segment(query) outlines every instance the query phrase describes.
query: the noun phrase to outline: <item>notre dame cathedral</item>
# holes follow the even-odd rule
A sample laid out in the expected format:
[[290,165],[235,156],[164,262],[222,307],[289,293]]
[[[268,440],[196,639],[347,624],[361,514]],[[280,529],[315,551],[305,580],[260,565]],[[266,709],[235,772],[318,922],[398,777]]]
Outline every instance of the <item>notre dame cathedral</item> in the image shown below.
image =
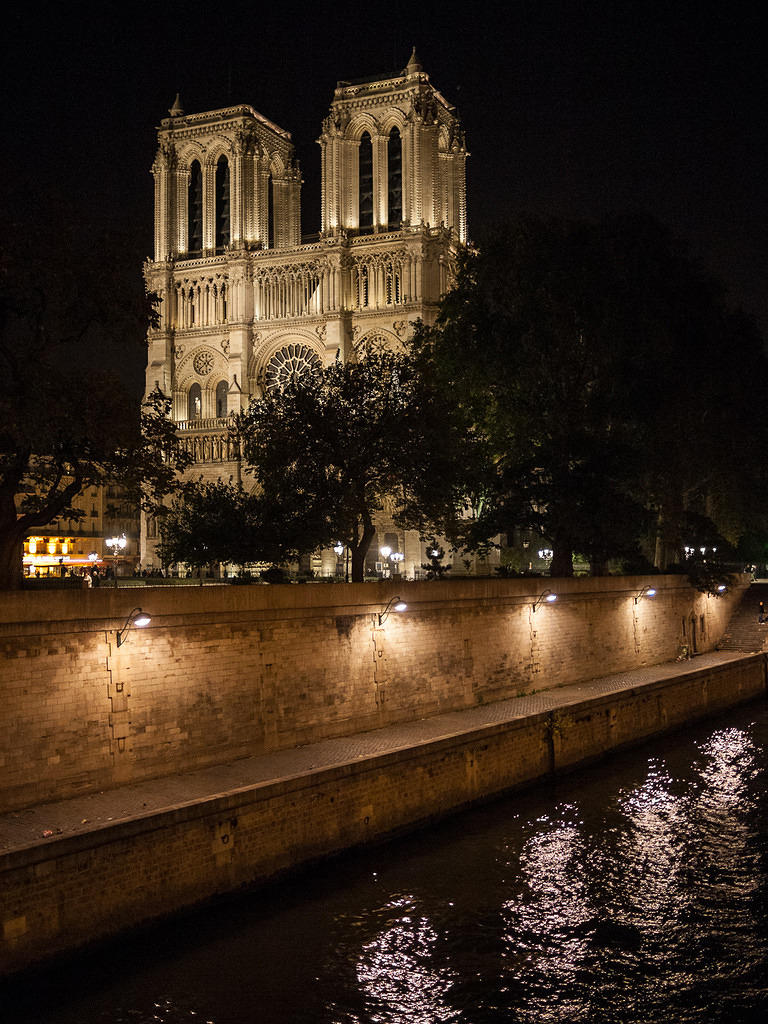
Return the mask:
[[[338,83],[318,140],[321,150],[321,228],[318,236],[302,237],[300,217],[301,179],[290,134],[247,105],[186,115],[178,98],[158,129],[158,151],[153,166],[155,206],[154,259],[145,266],[146,287],[160,296],[160,326],[150,332],[146,384],[172,396],[172,416],[195,461],[189,473],[196,478],[247,481],[226,431],[227,417],[287,377],[309,368],[351,358],[358,347],[373,344],[396,348],[408,338],[413,320],[434,321],[440,298],[451,283],[457,243],[467,242],[465,138],[455,109],[432,84],[414,52],[405,68],[396,74]],[[385,513],[367,562],[368,573],[417,575],[425,554],[417,534],[399,532]],[[341,556],[328,550],[312,557],[310,566],[318,575],[337,575]],[[157,564],[151,523],[142,527],[142,562]]]

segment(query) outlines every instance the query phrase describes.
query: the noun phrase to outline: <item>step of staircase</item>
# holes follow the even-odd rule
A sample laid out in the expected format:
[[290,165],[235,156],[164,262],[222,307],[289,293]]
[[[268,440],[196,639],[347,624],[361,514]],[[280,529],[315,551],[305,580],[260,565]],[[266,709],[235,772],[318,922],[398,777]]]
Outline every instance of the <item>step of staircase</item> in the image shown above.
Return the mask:
[[733,613],[723,636],[717,646],[719,650],[728,650],[744,652],[759,652],[768,648],[768,622],[759,624],[759,602],[763,601],[768,612],[768,583],[752,583],[744,593],[740,603]]

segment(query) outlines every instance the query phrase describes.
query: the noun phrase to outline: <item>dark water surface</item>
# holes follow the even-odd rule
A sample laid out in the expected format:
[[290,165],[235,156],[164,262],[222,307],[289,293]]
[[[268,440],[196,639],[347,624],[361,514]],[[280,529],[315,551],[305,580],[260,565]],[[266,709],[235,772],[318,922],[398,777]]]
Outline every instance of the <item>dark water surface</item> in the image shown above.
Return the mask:
[[109,944],[0,992],[0,1022],[12,1024],[399,1024],[537,1022],[741,1024],[768,1018],[768,704],[760,702],[448,821],[415,836],[329,862],[283,884],[236,898]]

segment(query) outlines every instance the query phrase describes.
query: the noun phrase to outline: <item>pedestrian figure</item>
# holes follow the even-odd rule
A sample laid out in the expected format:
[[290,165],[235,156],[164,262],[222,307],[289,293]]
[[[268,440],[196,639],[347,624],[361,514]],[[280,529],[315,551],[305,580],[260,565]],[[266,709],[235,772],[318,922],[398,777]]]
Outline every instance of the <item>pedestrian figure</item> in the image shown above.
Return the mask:
[[759,605],[759,614],[758,618],[759,624],[765,624],[765,609],[764,602],[760,600]]

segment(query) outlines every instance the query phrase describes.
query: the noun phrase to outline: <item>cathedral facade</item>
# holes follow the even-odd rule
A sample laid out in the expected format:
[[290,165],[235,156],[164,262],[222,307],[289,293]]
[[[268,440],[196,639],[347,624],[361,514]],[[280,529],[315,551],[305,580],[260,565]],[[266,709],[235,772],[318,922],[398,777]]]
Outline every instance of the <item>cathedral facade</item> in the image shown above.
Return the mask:
[[[452,281],[457,244],[467,241],[465,137],[456,111],[432,84],[415,54],[398,74],[338,83],[318,140],[321,150],[321,232],[310,238],[302,237],[300,207],[302,181],[290,134],[247,105],[185,115],[178,99],[158,129],[158,150],[153,166],[155,197],[155,253],[145,267],[146,288],[160,297],[160,325],[150,331],[146,385],[172,396],[172,417],[195,462],[188,473],[198,479],[249,482],[227,433],[227,418],[288,377],[334,361],[354,359],[359,348],[371,345],[396,349],[408,338],[417,319],[433,323],[441,297]],[[417,574],[425,555],[417,537],[400,533],[384,515],[369,558],[369,571]],[[337,555],[326,551],[314,557],[312,569],[326,576],[338,572]],[[151,523],[142,530],[143,563],[157,564]],[[403,556],[390,567],[380,553],[381,547]]]

